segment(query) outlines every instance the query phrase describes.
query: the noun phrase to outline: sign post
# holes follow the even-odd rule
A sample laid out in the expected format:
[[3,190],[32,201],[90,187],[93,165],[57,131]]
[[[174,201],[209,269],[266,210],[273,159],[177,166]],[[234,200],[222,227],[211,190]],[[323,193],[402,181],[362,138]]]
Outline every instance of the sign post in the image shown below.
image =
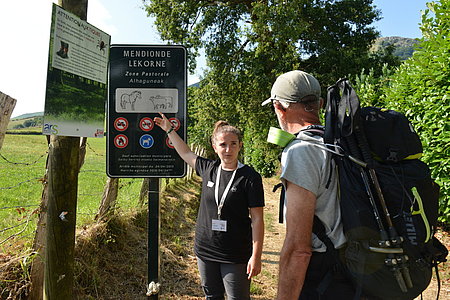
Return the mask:
[[183,46],[157,45],[112,45],[110,51],[110,60],[107,133],[107,176],[112,177],[126,177],[149,178],[148,251],[148,273],[149,283],[147,295],[152,299],[158,299],[159,287],[159,230],[160,226],[159,209],[159,177],[183,177],[186,173],[186,164],[179,156],[164,131],[153,123],[153,119],[161,112],[174,124],[174,128],[181,137],[186,141],[186,101],[187,85],[186,50]]

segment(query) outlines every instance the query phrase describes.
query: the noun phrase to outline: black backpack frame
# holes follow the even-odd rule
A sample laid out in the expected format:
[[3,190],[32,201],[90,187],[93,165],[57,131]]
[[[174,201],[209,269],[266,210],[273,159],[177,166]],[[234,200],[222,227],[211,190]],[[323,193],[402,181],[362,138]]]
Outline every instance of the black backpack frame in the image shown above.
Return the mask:
[[[433,266],[437,270],[437,264],[446,260],[448,251],[434,236],[438,216],[439,186],[432,180],[428,166],[418,159],[422,152],[422,146],[418,136],[405,116],[398,112],[371,107],[360,108],[359,99],[348,80],[342,79],[328,89],[325,122],[324,143],[334,151],[338,150],[339,154],[332,154],[337,165],[339,181],[341,211],[345,233],[348,241],[341,263],[357,287],[358,292],[356,298],[363,294],[381,299],[413,299],[422,293],[430,283]],[[323,227],[315,217],[314,233],[323,240],[328,238],[321,231]],[[438,290],[440,285],[438,276]]]

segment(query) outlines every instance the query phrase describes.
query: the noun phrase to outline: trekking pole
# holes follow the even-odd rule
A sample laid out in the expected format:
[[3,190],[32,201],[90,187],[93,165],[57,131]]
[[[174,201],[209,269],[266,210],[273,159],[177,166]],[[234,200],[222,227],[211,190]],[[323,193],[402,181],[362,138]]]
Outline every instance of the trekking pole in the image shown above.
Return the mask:
[[407,287],[411,281],[410,279],[409,272],[402,272],[403,268],[399,268],[398,265],[399,260],[395,257],[398,255],[403,254],[403,248],[390,248],[392,245],[387,232],[381,218],[369,181],[366,171],[368,167],[367,163],[361,160],[361,149],[357,147],[354,135],[350,135],[343,140],[349,150],[350,154],[348,157],[359,166],[360,172],[369,201],[372,207],[376,222],[378,226],[380,235],[380,239],[378,242],[379,247],[373,247],[369,246],[369,251],[386,254],[387,258],[385,261],[386,266],[390,268],[400,288],[403,292],[407,292]]
[[[352,131],[348,138],[353,137],[349,145],[353,150],[350,152],[354,154],[358,153],[362,156],[362,160],[366,163],[366,167],[361,170],[364,183],[368,193],[369,199],[374,210],[376,219],[379,224],[381,241],[378,242],[381,248],[375,247],[370,247],[370,251],[385,253],[387,254],[386,265],[390,267],[402,291],[407,293],[407,286],[412,288],[412,282],[406,262],[408,261],[408,256],[403,254],[403,250],[401,246],[403,239],[396,231],[393,223],[373,165],[373,160],[368,143],[363,130],[359,113],[354,113],[352,120]],[[340,80],[338,84],[347,103],[357,104],[359,110],[359,101],[358,97],[354,91],[350,86],[347,80]],[[380,216],[372,193],[367,175],[364,169],[368,170],[369,175],[383,211],[388,229],[388,235],[383,225],[379,220]],[[388,249],[384,247],[397,247]],[[402,267],[397,266],[400,263]],[[357,146],[355,144],[355,137]]]
[[[377,176],[373,167],[373,160],[369,145],[363,130],[361,119],[361,117],[358,111],[354,113],[351,124],[352,132],[346,137],[355,136],[350,146],[355,150],[351,151],[354,156],[356,153],[360,154],[360,158],[367,164],[367,169],[380,203],[381,208],[383,211],[386,223],[388,227],[388,234],[391,242],[391,246],[400,245],[403,240],[397,233],[395,229],[380,186]],[[340,80],[338,83],[343,95],[343,101],[351,103],[359,109],[359,100],[354,90],[352,89],[347,80]],[[350,106],[349,105],[341,107],[345,108]]]
[[352,134],[342,140],[346,145],[349,150],[350,154],[348,158],[358,165],[361,177],[364,184],[365,190],[373,211],[377,225],[378,226],[381,239],[377,242],[380,247],[390,247],[390,240],[384,225],[381,219],[381,216],[375,201],[375,198],[370,187],[369,180],[366,173],[364,169],[367,168],[367,164],[362,160],[360,151],[356,144],[355,138]]
[[359,147],[363,156],[363,160],[368,164],[368,172],[382,209],[384,213],[385,218],[388,228],[389,237],[391,246],[399,248],[402,251],[396,252],[396,255],[389,253],[386,262],[387,265],[391,267],[395,277],[402,291],[407,293],[407,288],[412,288],[413,284],[410,275],[408,265],[407,267],[408,256],[403,254],[403,250],[401,246],[403,239],[397,232],[394,226],[380,185],[374,168],[373,167],[373,159],[370,152],[367,140],[362,131],[361,125],[358,121],[355,127],[355,132]]

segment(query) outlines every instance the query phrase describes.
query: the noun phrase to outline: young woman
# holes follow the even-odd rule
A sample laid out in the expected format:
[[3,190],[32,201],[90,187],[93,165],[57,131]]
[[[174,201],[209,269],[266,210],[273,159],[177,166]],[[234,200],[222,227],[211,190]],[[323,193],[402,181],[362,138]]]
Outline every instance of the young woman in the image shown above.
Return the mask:
[[198,263],[202,286],[207,299],[224,299],[225,292],[228,299],[250,300],[250,279],[261,272],[261,259],[264,231],[263,211],[264,197],[261,175],[252,168],[239,162],[238,155],[242,145],[241,132],[236,128],[223,121],[218,121],[215,125],[211,140],[214,151],[218,154],[219,160],[210,160],[196,155],[173,129],[172,124],[164,115],[160,113],[161,117],[155,117],[154,122],[165,131],[181,158],[193,168],[202,179],[202,192],[196,227],[195,242],[194,248]]

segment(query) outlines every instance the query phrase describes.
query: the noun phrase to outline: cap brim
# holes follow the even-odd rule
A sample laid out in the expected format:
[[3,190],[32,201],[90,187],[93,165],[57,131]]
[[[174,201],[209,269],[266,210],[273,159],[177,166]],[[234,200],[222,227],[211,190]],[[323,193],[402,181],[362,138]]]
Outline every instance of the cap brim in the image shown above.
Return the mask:
[[261,103],[261,107],[262,106],[266,105],[272,102],[272,98],[269,98],[267,99]]

